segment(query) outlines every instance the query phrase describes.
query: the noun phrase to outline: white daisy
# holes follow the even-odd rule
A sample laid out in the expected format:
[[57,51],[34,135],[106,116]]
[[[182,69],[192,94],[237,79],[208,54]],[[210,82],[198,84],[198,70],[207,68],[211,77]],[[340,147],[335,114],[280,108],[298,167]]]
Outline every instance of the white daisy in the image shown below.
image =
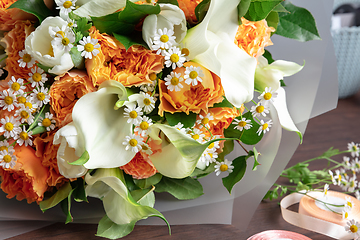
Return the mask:
[[56,128],[55,127],[56,122],[54,118],[53,120],[53,114],[49,113],[51,112],[47,112],[46,111],[44,119],[43,117],[39,117],[39,118],[41,121],[41,123],[38,123],[38,126],[41,126],[46,128],[46,131],[50,131]]
[[342,219],[348,219],[350,215],[351,211],[351,210],[352,209],[347,206],[345,206],[342,211]]
[[62,51],[69,52],[73,46],[73,44],[75,41],[75,35],[71,29],[65,25],[65,31],[60,31],[56,33],[54,38],[51,42],[52,46],[53,46]]
[[153,39],[153,45],[151,46],[152,50],[158,50],[156,54],[160,54],[162,50],[166,50],[171,48],[172,46],[176,44],[175,40],[174,31],[171,29],[163,28],[165,29],[158,29],[158,30],[155,34],[154,38]]
[[353,219],[352,219],[346,223],[348,224],[346,225],[345,226],[345,230],[348,232],[352,233],[354,238],[354,239],[358,239],[360,236],[359,227],[360,229],[360,224],[356,221]]
[[200,114],[199,116],[198,114],[199,119],[195,122],[202,127],[204,126],[208,128],[210,128],[209,122],[212,120],[214,120],[214,117],[210,114],[212,113],[208,113],[204,116]]
[[81,56],[86,57],[84,58],[92,59],[92,56],[96,56],[100,51],[96,48],[100,48],[100,44],[98,44],[98,39],[93,39],[89,36],[87,37],[83,37],[83,39],[79,41],[80,45],[77,45],[77,48],[80,53],[81,51]]
[[71,11],[75,9],[75,2],[78,0],[55,0],[56,5],[57,5],[56,9],[60,9],[60,14],[68,15]]
[[140,91],[141,97],[141,98],[137,100],[139,107],[143,108],[145,113],[151,113],[152,111],[155,107],[155,103],[154,98],[147,93],[141,92]]
[[263,93],[259,96],[258,95],[258,99],[260,99],[260,101],[263,105],[267,105],[270,101],[273,102],[274,102],[274,97],[275,99],[278,95],[278,93],[274,91],[271,90],[271,87],[266,87]]
[[151,119],[146,116],[144,116],[139,124],[135,126],[134,132],[138,133],[140,136],[145,137],[147,135],[149,127],[153,124]]
[[7,138],[14,137],[21,132],[21,128],[19,127],[20,123],[19,121],[12,116],[11,117],[5,116],[5,118],[1,118],[0,122],[2,125],[0,128],[0,133],[4,132],[4,136]]
[[10,89],[13,93],[15,95],[23,94],[25,89],[25,86],[23,84],[23,79],[20,78],[16,80],[14,76],[12,76],[8,83],[8,85]]
[[345,202],[346,200],[345,206],[350,207],[348,208],[353,209],[354,205],[355,207],[354,203],[350,197],[345,197]]
[[174,127],[183,133],[186,134],[187,131],[185,127],[184,129],[184,125],[180,122],[178,123],[174,126]]
[[269,131],[272,124],[272,120],[270,120],[266,122],[265,122],[262,120],[261,119],[260,125],[261,125],[257,131],[258,135],[260,136],[263,131],[264,134]]
[[323,192],[325,199],[327,196],[329,188],[329,184],[325,184],[324,187]]
[[330,170],[328,170],[328,172],[334,185],[337,185],[337,182],[335,177],[334,176],[333,172]]
[[16,158],[14,154],[14,152],[10,152],[3,150],[5,151],[0,151],[0,166],[4,168],[13,168],[15,166],[16,162]]
[[16,110],[14,115],[15,117],[19,117],[21,123],[25,123],[25,122],[29,124],[29,125],[33,123],[34,121],[34,116],[33,116],[29,107],[25,107],[25,105],[21,105],[19,109]]
[[125,149],[126,150],[130,150],[134,152],[135,153],[139,152],[142,148],[143,143],[143,139],[141,137],[134,134],[129,135],[131,136],[127,136],[126,135],[125,140],[122,144],[126,146]]
[[150,156],[150,155],[154,154],[153,153],[150,147],[147,143],[144,143],[141,145],[142,149],[140,150]]
[[349,179],[347,186],[347,191],[350,192],[354,192],[356,187],[358,186],[358,181],[356,179],[356,175],[355,175]]
[[13,148],[13,147],[9,145],[8,141],[3,140],[5,141],[0,141],[0,151],[5,151],[3,150],[8,151],[9,151],[9,148]]
[[185,79],[185,83],[189,85],[195,86],[199,83],[197,82],[202,82],[202,80],[201,78],[205,76],[203,72],[200,67],[188,66],[190,67],[186,67],[184,78]]
[[218,158],[218,153],[215,151],[210,149],[206,149],[202,155],[201,156],[199,160],[200,161],[204,162],[206,166],[209,166],[210,163],[216,162],[217,156]]
[[[157,83],[157,82],[156,78],[155,80],[152,80],[152,83],[148,84],[143,84],[140,86],[140,90],[142,90],[144,92],[149,94],[153,92]],[[149,79],[151,80],[151,78]]]
[[353,166],[352,165],[350,162],[350,158],[346,156],[343,156],[343,163],[345,168],[349,169]]
[[8,91],[4,90],[1,92],[0,93],[0,108],[1,106],[3,110],[6,110],[10,112],[15,109],[17,99],[16,98],[16,97],[9,88]]
[[35,64],[35,60],[31,55],[27,53],[25,49],[19,52],[19,56],[21,57],[18,61],[20,67],[25,68],[25,67],[30,68]]
[[166,81],[165,84],[166,85],[168,90],[173,91],[180,91],[183,86],[181,83],[183,80],[182,76],[181,78],[181,73],[172,72],[163,79]]
[[180,49],[176,47],[172,47],[166,52],[165,53],[165,63],[166,67],[172,67],[172,69],[174,69],[178,67],[182,67],[184,62],[186,61],[185,57],[181,53]]
[[243,118],[240,120],[239,120],[235,118],[232,124],[233,124],[237,125],[233,128],[239,130],[239,131],[243,131],[243,129],[247,130],[251,128],[252,127],[251,120],[249,119]]
[[76,28],[77,26],[77,22],[74,20],[69,18],[68,17],[66,21],[68,22],[67,26],[71,28]]
[[221,172],[226,172],[231,173],[233,170],[234,166],[230,165],[232,164],[232,162],[227,160],[226,158],[223,162],[216,162],[215,169],[216,176],[219,176]]
[[143,115],[143,112],[141,112],[141,107],[129,106],[125,108],[124,117],[126,117],[128,118],[127,122],[135,125],[139,124],[142,120],[141,116]]
[[20,132],[18,136],[17,134],[14,138],[14,140],[20,145],[18,146],[23,146],[21,145],[25,144],[25,146],[32,146],[33,143],[31,139],[32,137],[32,132],[27,132],[24,125],[23,128],[21,132]]
[[348,144],[348,150],[352,151],[351,152],[351,156],[354,157],[359,157],[360,149],[359,145],[357,142],[356,144],[353,142],[349,143]]
[[252,106],[250,112],[251,110],[251,112],[253,116],[253,117],[257,117],[261,115],[265,117],[269,112],[269,107],[265,105],[261,105],[263,104],[260,102],[255,106]]
[[192,138],[200,143],[203,143],[204,141],[205,135],[200,129],[194,128],[193,128],[191,132],[190,130],[190,135]]
[[48,93],[48,88],[44,88],[42,85],[40,89],[35,88],[34,90],[33,88],[33,93],[30,94],[30,95],[33,99],[37,105],[38,107],[42,107],[45,103],[46,104],[50,102],[50,95]]
[[34,88],[43,86],[44,84],[48,79],[46,75],[46,73],[44,73],[44,70],[40,68],[35,66],[34,68],[31,68],[31,72],[27,74],[29,75],[28,81],[31,82],[31,87]]

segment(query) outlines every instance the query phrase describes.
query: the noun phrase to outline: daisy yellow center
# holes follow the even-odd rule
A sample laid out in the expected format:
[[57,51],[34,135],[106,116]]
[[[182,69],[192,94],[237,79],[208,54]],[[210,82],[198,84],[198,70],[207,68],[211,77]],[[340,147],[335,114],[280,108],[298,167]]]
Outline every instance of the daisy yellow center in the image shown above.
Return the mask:
[[31,59],[32,59],[30,54],[24,54],[23,57],[23,61],[27,63],[31,61]]
[[171,84],[174,85],[174,86],[179,84],[179,78],[175,77],[174,76],[171,80]]
[[134,110],[129,113],[130,118],[137,118],[138,115],[136,111]]
[[25,141],[29,139],[29,137],[27,133],[28,132],[24,132],[24,131],[19,134],[19,135],[21,139]]
[[[33,107],[31,102],[26,102],[25,105],[25,107],[28,107],[30,109],[34,108]],[[35,109],[32,111],[34,112],[37,110]]]
[[9,131],[9,132],[13,130],[14,126],[12,123],[9,122],[5,124],[5,130]]
[[53,48],[50,44],[50,46],[49,50],[47,54],[53,57],[54,57],[54,53]]
[[174,53],[174,54],[171,55],[170,58],[171,61],[174,62],[174,63],[179,61],[179,56],[178,55]]
[[37,98],[39,101],[43,101],[45,98],[45,94],[41,92],[37,94]]
[[190,78],[193,79],[194,79],[198,77],[198,73],[195,71],[191,71],[189,75]]
[[188,48],[183,48],[181,51],[182,54],[184,54],[184,56],[188,56],[190,53]]
[[326,189],[325,188],[324,194],[327,195],[328,190]]
[[68,27],[72,27],[74,24],[75,23],[69,22],[68,25]]
[[85,51],[90,52],[92,52],[94,49],[94,45],[90,43],[87,43],[87,45],[86,43],[84,47]]
[[20,114],[21,118],[26,119],[29,117],[29,113],[28,112],[23,110],[23,111],[20,112]]
[[347,204],[351,209],[352,207],[352,203],[351,202],[347,202]]
[[154,73],[150,73],[149,75],[149,79],[152,81],[156,80],[157,78],[156,74]]
[[149,106],[151,103],[150,99],[146,98],[143,100],[143,103],[147,106]]
[[51,120],[48,118],[44,118],[42,121],[42,125],[45,127],[50,127],[51,123]]
[[65,37],[65,33],[62,31],[58,31],[58,33],[57,31],[55,35],[59,35],[57,34],[62,35],[60,36],[64,38]]
[[226,164],[222,164],[220,167],[220,171],[222,171],[223,172],[228,170],[228,166]]
[[245,127],[247,123],[245,122],[247,121],[241,121],[237,124],[241,127]]
[[169,41],[169,37],[168,36],[164,34],[164,35],[161,36],[160,39],[161,42],[165,43]]
[[140,127],[142,130],[147,130],[149,126],[149,125],[146,121],[142,121],[144,122],[141,122]]
[[141,146],[143,148],[141,149],[145,151],[149,150],[148,146],[146,146],[145,144]]
[[40,73],[34,73],[32,77],[32,78],[34,82],[40,82],[42,78],[42,77]]
[[357,146],[352,146],[352,150],[355,152],[359,151],[358,150]]
[[21,87],[19,83],[15,82],[11,85],[11,89],[14,91],[18,91],[20,88]]
[[209,123],[209,119],[207,118],[203,118],[201,121],[202,124],[205,125]]
[[342,177],[340,174],[338,177],[339,182],[340,180],[341,182]]
[[200,138],[201,137],[197,134],[195,134],[191,137],[196,140]]
[[137,146],[138,142],[136,139],[131,139],[129,142],[130,146],[134,147]]
[[17,98],[18,103],[25,104],[26,102],[26,98],[22,96],[21,96]]
[[72,2],[70,1],[65,1],[63,4],[64,8],[70,8],[72,6]]
[[212,158],[213,158],[213,154],[212,153],[208,153],[208,155]]
[[67,38],[63,38],[62,40],[62,44],[65,46],[67,46],[70,42],[71,41]]
[[214,142],[212,143],[207,147],[210,149],[212,149],[214,146],[215,145]]
[[263,112],[265,108],[263,107],[265,106],[260,106],[262,105],[256,107],[256,112],[261,113]]
[[8,151],[8,147],[4,146],[1,146],[0,149],[0,151]]
[[10,155],[6,155],[3,157],[3,161],[7,163],[10,163],[11,161],[11,156]]
[[350,230],[352,233],[356,233],[358,231],[358,227],[356,225],[352,225],[350,226]]
[[270,100],[272,96],[272,94],[268,92],[264,94],[264,99],[266,100]]
[[354,187],[355,185],[354,181],[351,181],[350,183],[350,187]]
[[7,105],[11,105],[13,102],[13,98],[9,96],[6,96],[4,99],[4,100]]
[[344,216],[346,220],[348,217],[348,212],[344,212],[346,213],[344,215],[346,216]]
[[262,129],[265,130],[268,128],[268,123],[264,123],[262,126]]

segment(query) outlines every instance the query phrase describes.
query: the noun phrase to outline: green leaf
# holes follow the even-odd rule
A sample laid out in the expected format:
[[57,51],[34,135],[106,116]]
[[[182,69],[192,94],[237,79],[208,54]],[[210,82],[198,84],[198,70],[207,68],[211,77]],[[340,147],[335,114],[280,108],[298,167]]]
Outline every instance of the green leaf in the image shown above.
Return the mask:
[[146,189],[150,187],[159,183],[162,178],[162,175],[159,173],[156,174],[148,178],[144,179],[135,179],[133,180],[136,185],[140,188],[142,189]]
[[254,164],[252,170],[254,171],[256,170],[258,165],[262,165],[258,162],[257,158],[258,159],[259,154],[255,147],[253,147],[253,151],[250,151],[253,153],[250,155],[254,157]]
[[179,6],[178,1],[176,0],[158,0],[157,2],[158,4],[163,3],[173,4],[174,5]]
[[39,19],[40,23],[46,18],[49,16],[53,15],[53,12],[49,9],[48,9],[43,0],[18,0],[12,4],[8,9],[13,8],[17,8],[22,10],[26,12],[34,15]]
[[155,191],[158,192],[167,192],[174,196],[176,198],[180,200],[185,200],[194,199],[202,195],[203,195],[203,190],[202,186],[199,182],[199,181],[190,177],[185,178],[181,179],[176,179],[165,177],[163,177],[161,181],[156,185],[155,186]]
[[128,0],[126,2],[126,6],[123,11],[115,13],[100,17],[92,17],[93,25],[101,32],[105,32],[109,34],[116,33],[123,35],[130,35],[135,30],[135,26],[140,23],[143,18],[150,14],[156,14],[160,13],[160,7],[158,4],[154,5],[149,5],[145,4],[139,5],[132,2]]
[[259,21],[266,18],[273,9],[284,0],[251,0],[251,3],[249,7],[248,11],[245,15],[245,18],[251,21]]
[[130,192],[136,190],[140,189],[134,182],[135,179],[132,178],[132,176],[125,173],[123,173],[125,184],[127,188]]
[[232,161],[232,166],[234,166],[233,172],[230,173],[227,177],[223,178],[222,179],[223,184],[224,186],[228,191],[231,195],[231,191],[234,185],[242,179],[245,173],[247,165],[246,160],[247,160],[249,156],[240,156]]
[[123,44],[126,50],[128,50],[131,46],[136,45],[140,45],[148,49],[150,49],[149,48],[145,42],[143,40],[141,36],[142,35],[134,34],[133,34],[129,36],[120,35],[115,33],[113,33],[114,37],[122,44]]
[[210,4],[210,0],[204,0],[196,6],[195,11],[195,15],[198,21],[199,24],[204,18],[209,8]]
[[107,215],[105,215],[99,222],[97,231],[96,236],[102,237],[110,239],[116,239],[121,238],[127,235],[133,231],[136,222],[135,220],[127,224],[122,224],[120,225],[115,223],[109,219]]
[[286,85],[284,81],[285,80],[280,80],[280,83],[281,87],[286,87]]
[[225,107],[229,108],[233,108],[234,106],[224,97],[222,98],[224,98],[222,102],[214,104],[213,107],[214,108]]
[[334,156],[339,154],[339,149],[333,149],[333,147],[330,148],[319,157],[326,158],[330,158]]
[[289,13],[289,11],[285,9],[285,8],[282,4],[278,4],[273,10],[273,11],[278,12],[284,12]]
[[80,18],[76,20],[77,27],[76,28],[76,32],[80,32],[83,36],[89,36],[89,29],[91,28],[92,24],[87,22],[89,21],[86,18],[82,17],[80,17]]
[[191,175],[189,176],[192,177],[196,177],[196,179],[199,179],[204,177],[208,175],[213,172],[214,172],[215,168],[213,167],[217,164],[215,163],[211,163],[210,165],[203,170],[196,168],[195,169]]
[[68,196],[72,190],[72,188],[69,182],[68,182],[59,189],[57,191],[53,196],[47,199],[42,201],[39,203],[40,209],[44,212],[48,209],[49,209],[55,206],[63,200],[68,197]]
[[70,211],[71,207],[71,196],[74,190],[75,189],[72,189],[67,197],[68,198],[63,199],[60,204],[62,210],[65,214],[66,215],[66,219],[65,224],[69,223],[73,221],[73,218]]
[[75,201],[79,201],[77,202],[83,201],[88,202],[85,191],[85,181],[81,178],[79,178],[75,181],[71,182],[71,185],[74,190],[72,194]]
[[219,158],[222,162],[224,160],[226,155],[232,152],[234,148],[234,140],[226,140],[224,143],[223,151],[218,155],[218,160]]
[[[277,12],[273,11],[271,12],[270,12],[266,19],[268,26],[272,27],[276,30],[278,26],[279,20],[279,16]],[[276,32],[272,32],[271,35],[272,35]],[[269,64],[271,64],[270,61]]]
[[267,50],[266,49],[263,55],[267,60],[268,62],[268,64],[270,64],[274,62],[274,58],[273,60],[271,53]]
[[251,0],[241,0],[238,6],[238,17],[239,25],[243,24],[242,23],[241,18],[247,13],[251,3]]
[[303,8],[298,7],[292,4],[288,1],[284,1],[282,4],[289,13],[279,13],[279,18],[280,18],[276,34],[303,42],[311,40],[319,40],[321,39],[318,32],[316,25],[315,20],[309,11]]
[[41,126],[37,126],[31,130],[33,136],[34,135],[39,134],[47,131],[45,127]]
[[70,51],[69,54],[70,52],[71,57],[75,67],[79,69],[84,69],[85,67],[85,63],[84,59],[81,55],[81,52],[78,51],[77,47],[73,47]]
[[155,187],[151,187],[153,188],[143,189],[141,189],[135,190],[131,192],[130,193],[134,200],[138,203],[146,206],[153,207],[155,203],[155,197],[153,193]]
[[85,151],[78,160],[77,160],[73,162],[72,162],[67,163],[71,165],[75,165],[77,166],[85,164],[89,159],[90,157],[87,151],[85,149]]
[[165,113],[165,117],[168,122],[170,126],[174,126],[180,122],[184,125],[184,128],[190,128],[194,126],[195,124],[197,115],[194,113],[190,112],[188,116],[185,112],[176,112],[173,114],[166,112]]

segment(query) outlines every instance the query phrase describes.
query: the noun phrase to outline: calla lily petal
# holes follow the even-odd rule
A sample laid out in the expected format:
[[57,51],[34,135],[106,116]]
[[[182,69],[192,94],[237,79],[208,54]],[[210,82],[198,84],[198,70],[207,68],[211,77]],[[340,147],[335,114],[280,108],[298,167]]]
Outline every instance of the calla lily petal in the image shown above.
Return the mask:
[[[106,0],[108,1],[100,0],[91,0],[89,1],[79,1],[75,4],[78,6],[81,5],[80,7],[73,11],[76,14],[81,17],[87,17],[85,18],[95,17],[99,17],[107,15],[113,13],[118,10],[126,6],[126,0]],[[131,0],[129,1],[136,2],[136,0],[135,0]]]
[[124,101],[127,100],[126,88],[120,83],[112,80],[108,80],[101,84],[98,91],[86,94],[75,104],[72,115],[73,121],[78,131],[78,136],[83,140],[84,148],[89,154],[90,158],[83,166],[89,169],[118,167],[127,164],[135,156],[134,152],[125,150],[123,143],[125,137],[131,134],[132,126],[124,116],[124,108],[117,109],[115,105],[118,100]]
[[[173,127],[167,125],[159,124],[153,124],[151,127],[151,131],[149,134],[150,137],[155,140],[162,144],[162,151],[154,154],[150,156],[151,161],[155,167],[162,175],[173,178],[183,178],[189,176],[194,170],[197,165],[199,159],[202,154],[208,146],[210,144],[201,144],[190,137],[186,135],[177,129]],[[158,137],[160,131],[169,139],[171,143],[169,143],[166,139],[162,139]]]

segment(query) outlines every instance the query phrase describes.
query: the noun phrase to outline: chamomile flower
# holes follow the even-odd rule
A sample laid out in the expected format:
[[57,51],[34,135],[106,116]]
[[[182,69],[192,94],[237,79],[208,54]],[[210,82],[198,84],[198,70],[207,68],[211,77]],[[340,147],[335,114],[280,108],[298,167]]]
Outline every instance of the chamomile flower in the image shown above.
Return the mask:
[[258,135],[260,136],[263,131],[264,134],[269,131],[272,124],[272,120],[270,120],[266,122],[265,122],[262,120],[261,119],[260,125],[261,125],[257,131]]
[[327,184],[324,185],[323,193],[325,198],[326,198],[328,193],[329,187],[329,185]]
[[3,110],[6,110],[10,112],[13,110],[14,110],[16,103],[16,97],[13,92],[9,89],[7,90],[9,91],[4,90],[1,92],[0,93],[0,108],[1,106]]
[[143,143],[143,139],[141,137],[134,134],[132,134],[130,135],[125,137],[125,141],[123,143],[126,147],[125,146],[125,150],[130,150],[134,152],[135,153],[139,152],[142,148]]
[[358,181],[356,179],[356,175],[354,175],[354,176],[350,178],[347,185],[347,190],[345,191],[352,192],[353,192],[358,185]]
[[[153,79],[152,82],[152,83],[147,84],[143,84],[140,86],[140,90],[142,90],[144,92],[149,94],[153,92],[157,83],[156,77],[154,81]],[[154,75],[156,76],[156,74]]]
[[351,167],[350,158],[346,156],[343,156],[343,163],[345,167],[345,168],[350,169]]
[[158,50],[156,54],[160,54],[162,50],[166,50],[171,48],[172,46],[176,44],[175,40],[176,38],[174,35],[174,31],[171,29],[163,28],[165,29],[158,29],[158,30],[155,34],[154,38],[153,39],[153,45],[151,46],[152,50]]
[[77,26],[77,22],[74,20],[69,18],[68,17],[66,21],[68,22],[67,26],[71,28],[76,28]]
[[96,56],[100,51],[96,48],[100,48],[100,44],[98,44],[98,39],[94,39],[89,36],[87,37],[83,37],[83,39],[79,41],[80,45],[77,45],[77,48],[80,53],[81,51],[81,56],[86,57],[84,58],[92,59],[92,56]]
[[20,118],[20,122],[23,123],[27,122],[25,123],[32,124],[34,121],[34,116],[33,116],[29,107],[25,107],[25,105],[21,105],[19,109],[16,110],[14,116]]
[[50,95],[48,93],[48,88],[44,88],[42,85],[40,89],[35,88],[34,90],[33,88],[33,93],[30,94],[30,95],[33,99],[37,105],[38,107],[42,107],[45,103],[46,104],[50,102]]
[[347,206],[345,206],[342,211],[342,219],[348,219],[348,217],[349,217],[351,212],[351,208],[350,208]]
[[334,185],[337,185],[337,182],[335,176],[334,178],[334,173],[330,170],[328,170],[328,172]]
[[143,108],[144,112],[147,113],[151,113],[152,111],[155,107],[155,102],[154,98],[147,93],[141,92],[140,91],[141,96],[140,97],[137,101],[139,107]]
[[16,164],[16,158],[13,152],[6,151],[4,150],[5,151],[0,151],[0,167],[7,168],[13,168]]
[[267,105],[270,101],[273,102],[274,100],[274,98],[276,98],[278,94],[277,92],[271,90],[271,87],[266,87],[263,93],[259,96],[258,97],[258,98],[263,105]]
[[215,118],[210,114],[212,113],[208,113],[204,116],[200,114],[199,116],[198,114],[199,119],[195,122],[202,127],[205,126],[206,128],[210,128],[209,122]]
[[140,146],[142,147],[141,151],[144,152],[149,155],[149,156],[153,154],[153,153],[150,147],[147,143],[144,143]]
[[44,85],[44,84],[48,79],[46,75],[46,73],[44,73],[44,70],[40,68],[35,66],[34,68],[31,68],[31,72],[27,74],[29,75],[28,81],[31,82],[31,87],[34,88],[40,87]]
[[[32,113],[34,114],[37,110],[38,109],[38,105],[35,101],[31,96],[30,94],[28,97],[27,95],[26,99],[25,97],[26,101],[27,102],[23,103],[24,106],[29,108],[31,112]],[[21,101],[23,101],[22,99]]]
[[251,121],[250,119],[242,118],[241,119],[241,120],[235,118],[232,124],[233,124],[237,125],[233,128],[239,130],[239,131],[243,131],[243,129],[247,130],[251,128],[252,126]]
[[[349,164],[351,167],[355,172],[359,172],[360,170],[360,163],[358,158],[356,158],[350,163]],[[344,158],[345,160],[345,157]]]
[[210,163],[216,162],[216,160],[218,157],[218,153],[213,150],[208,149],[207,148],[201,156],[199,160],[200,161],[204,162],[207,167],[208,165],[209,167]]
[[190,135],[192,138],[200,143],[203,143],[204,141],[205,135],[200,129],[194,128],[193,129],[190,133]]
[[12,148],[14,147],[10,146],[8,142],[4,140],[5,141],[0,141],[0,151],[4,151],[5,149],[5,151],[9,151],[10,148]]
[[69,27],[65,26],[68,29],[64,31],[59,31],[62,33],[57,32],[55,35],[54,39],[51,42],[53,46],[61,50],[62,51],[69,52],[73,46],[73,44],[75,41],[75,35]]
[[172,67],[172,69],[174,69],[178,67],[182,67],[184,62],[186,61],[185,57],[184,57],[179,48],[175,47],[171,47],[166,53],[165,51],[165,63],[166,67]]
[[202,82],[202,80],[201,78],[205,76],[203,72],[200,67],[189,66],[188,68],[187,66],[184,75],[185,83],[189,85],[195,86],[199,83],[197,82]]
[[265,105],[261,105],[263,104],[260,102],[255,106],[252,106],[250,112],[251,110],[251,112],[253,116],[253,117],[257,117],[262,115],[263,116],[265,117],[269,112],[269,107]]
[[356,221],[353,219],[352,219],[346,223],[348,224],[346,225],[345,226],[345,230],[348,232],[353,234],[354,239],[358,239],[360,236],[359,227],[360,229],[360,224]]
[[14,137],[21,132],[21,128],[19,127],[20,123],[19,121],[12,116],[11,117],[5,116],[5,118],[1,118],[0,122],[2,125],[0,128],[0,133],[3,133],[4,131],[4,136],[7,138]]
[[135,127],[134,132],[137,132],[140,136],[145,137],[147,134],[149,127],[153,124],[151,119],[146,116],[144,116],[139,124]]
[[30,132],[27,132],[24,125],[23,128],[21,132],[20,132],[18,136],[17,134],[14,138],[19,145],[19,146],[23,146],[21,145],[25,144],[25,146],[32,146],[33,143],[31,139],[32,138],[32,134],[31,130]]
[[55,127],[56,122],[54,118],[53,120],[53,114],[49,113],[51,112],[47,112],[46,111],[44,119],[43,117],[39,117],[39,118],[41,121],[41,123],[38,123],[38,127],[39,126],[45,127],[47,131],[50,131],[56,128]]
[[345,202],[346,200],[345,206],[350,207],[348,208],[353,209],[354,205],[354,203],[350,197],[345,197]]
[[360,149],[359,145],[357,142],[356,144],[353,142],[349,143],[348,144],[348,150],[352,151],[351,152],[351,156],[354,157],[359,157]]
[[14,76],[12,76],[8,83],[8,85],[13,94],[17,95],[22,94],[24,93],[25,87],[23,84],[23,79],[19,78],[16,80]]
[[232,164],[232,162],[227,160],[226,158],[223,162],[216,162],[215,169],[216,176],[219,176],[221,172],[226,172],[231,173],[233,170],[234,166],[230,165]]
[[174,91],[175,90],[176,92],[181,90],[182,87],[183,89],[183,85],[181,83],[183,80],[182,76],[181,78],[181,73],[172,72],[164,78],[165,82],[165,86],[166,85],[168,90],[170,91]]
[[18,61],[20,67],[25,68],[25,67],[30,68],[35,64],[35,60],[31,55],[27,53],[25,49],[19,52],[20,59]]
[[141,107],[129,106],[125,108],[124,117],[126,117],[128,118],[127,122],[135,125],[139,124],[142,120],[141,116],[143,115],[143,112],[141,112]]
[[186,134],[187,131],[185,127],[184,129],[184,125],[180,122],[178,123],[174,126],[174,127],[180,131]]
[[55,0],[56,5],[57,5],[56,9],[60,9],[60,14],[68,15],[71,11],[75,9],[75,4],[77,0]]

